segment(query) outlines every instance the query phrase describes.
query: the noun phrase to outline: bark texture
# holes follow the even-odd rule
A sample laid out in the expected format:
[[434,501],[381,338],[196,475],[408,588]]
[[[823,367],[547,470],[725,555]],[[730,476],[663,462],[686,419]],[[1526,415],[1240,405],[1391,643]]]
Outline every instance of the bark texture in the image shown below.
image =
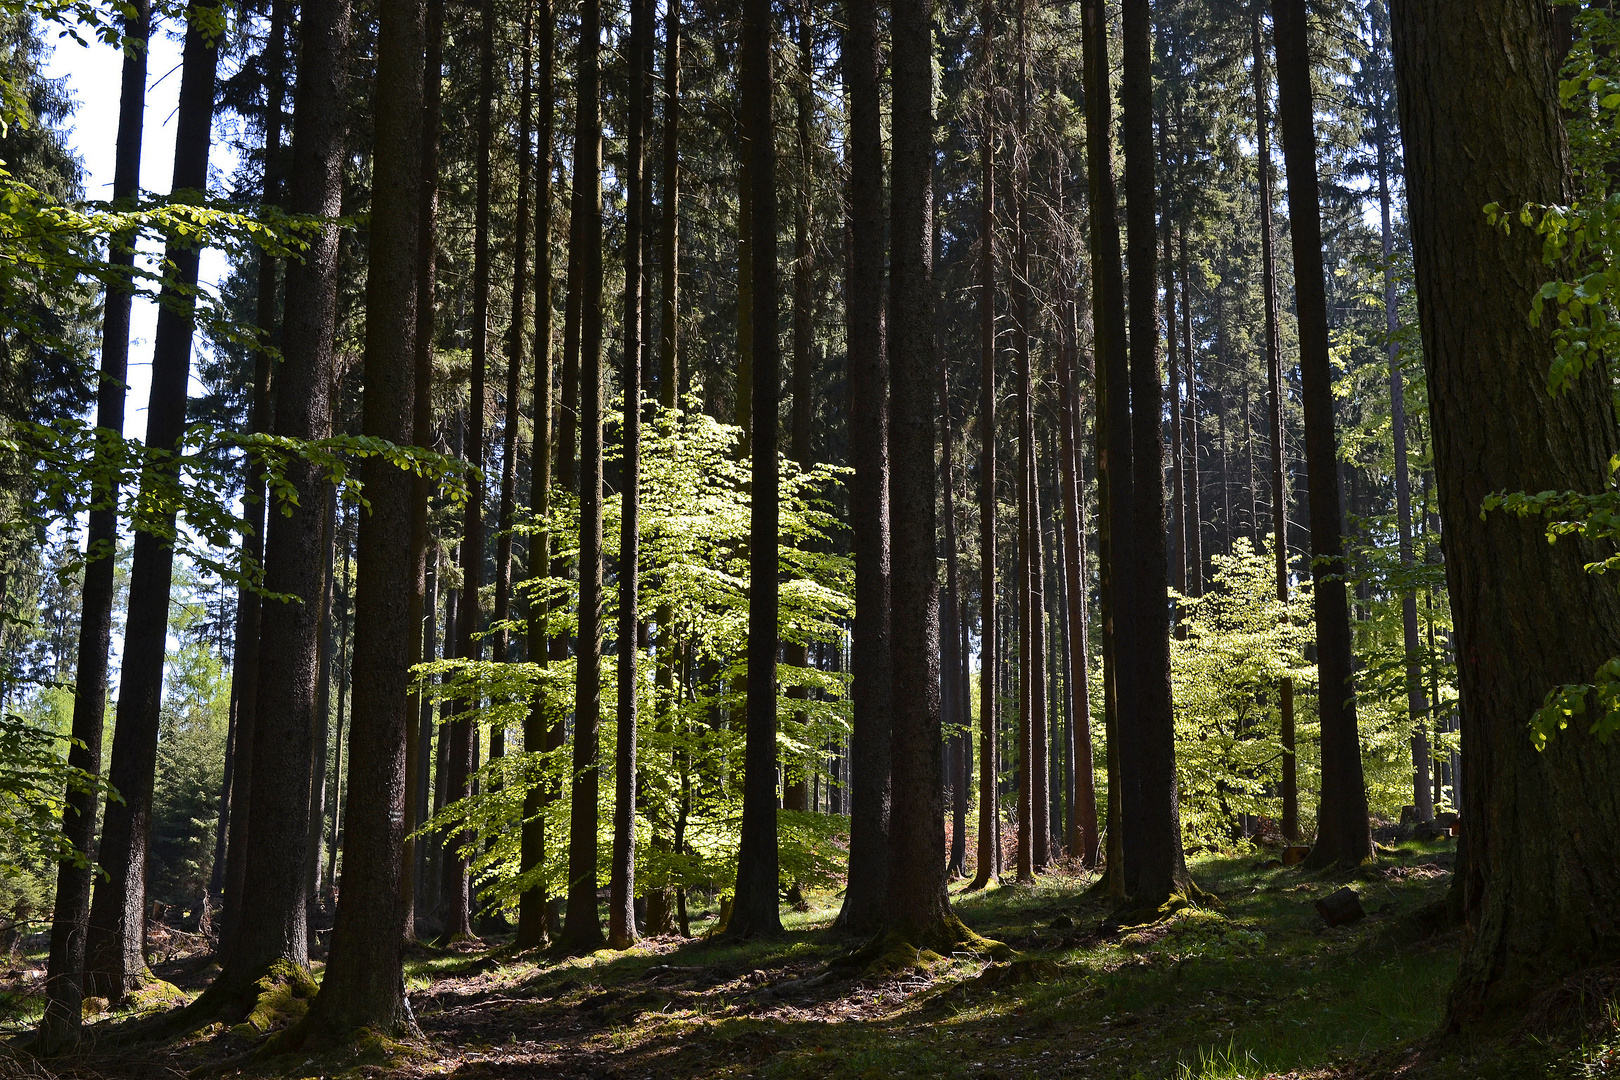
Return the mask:
[[1620,603],[1611,584],[1583,571],[1594,551],[1568,539],[1548,547],[1540,524],[1495,513],[1480,517],[1481,500],[1491,491],[1603,490],[1608,461],[1620,446],[1605,382],[1593,371],[1557,398],[1545,392],[1552,343],[1525,319],[1533,295],[1547,277],[1539,239],[1515,223],[1511,233],[1491,226],[1480,209],[1486,204],[1567,203],[1571,193],[1548,6],[1536,0],[1514,0],[1486,6],[1407,0],[1393,6],[1393,36],[1423,338],[1448,584],[1455,618],[1464,761],[1462,804],[1468,863],[1462,884],[1468,928],[1463,959],[1448,1005],[1451,1027],[1479,1027],[1518,1013],[1525,999],[1576,971],[1615,960],[1620,949],[1620,743],[1595,741],[1580,718],[1538,753],[1526,732],[1526,720],[1552,686],[1591,679],[1598,665],[1620,652]]

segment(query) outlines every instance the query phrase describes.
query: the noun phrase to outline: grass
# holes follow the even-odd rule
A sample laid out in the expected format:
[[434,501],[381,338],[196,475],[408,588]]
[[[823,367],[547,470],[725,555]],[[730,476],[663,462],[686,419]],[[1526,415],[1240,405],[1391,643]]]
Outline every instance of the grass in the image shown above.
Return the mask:
[[[1087,877],[1053,873],[1030,887],[1004,887],[955,897],[957,911],[973,930],[1021,950],[1011,964],[964,952],[864,974],[828,966],[861,942],[830,932],[839,897],[813,893],[808,912],[784,912],[785,935],[769,940],[662,940],[560,961],[480,949],[410,950],[406,985],[427,1039],[409,1054],[259,1063],[243,1075],[317,1075],[484,1078],[567,1077],[752,1080],[897,1080],[912,1077],[1006,1080],[1031,1076],[1185,1080],[1394,1076],[1485,1077],[1620,1075],[1620,1026],[1613,1022],[1586,1042],[1556,1047],[1526,1039],[1475,1044],[1433,1040],[1460,944],[1455,933],[1418,942],[1402,931],[1402,916],[1443,892],[1451,877],[1434,866],[1453,854],[1443,843],[1406,845],[1349,879],[1258,866],[1252,858],[1203,857],[1192,865],[1195,876],[1219,901],[1110,938],[1097,936],[1107,904],[1086,894]],[[202,1035],[153,1055],[75,1070],[74,1075],[140,1079],[241,1063],[239,1037]],[[1369,917],[1350,928],[1327,929],[1311,904],[1347,882],[1357,889]]]

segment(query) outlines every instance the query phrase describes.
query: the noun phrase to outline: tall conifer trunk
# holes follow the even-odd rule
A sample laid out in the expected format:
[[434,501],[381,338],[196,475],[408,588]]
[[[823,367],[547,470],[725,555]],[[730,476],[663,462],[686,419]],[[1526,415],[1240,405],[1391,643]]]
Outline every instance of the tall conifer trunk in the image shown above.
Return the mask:
[[[410,668],[419,628],[408,619],[416,597],[419,554],[399,538],[409,535],[418,490],[413,476],[385,461],[371,457],[360,465],[371,510],[359,517],[357,545],[356,618],[348,822],[344,842],[344,875],[325,973],[304,1029],[323,1037],[344,1038],[368,1028],[394,1037],[412,1025],[405,1001],[401,954],[404,935],[401,883],[403,862]],[[373,150],[372,237],[368,254],[362,428],[364,435],[402,443],[411,440],[418,408],[415,353],[421,189],[425,14],[423,0],[383,0],[379,9],[375,98],[395,105],[377,114]]]
[[[115,581],[119,487],[114,473],[112,478],[94,483],[88,525],[72,724],[68,765],[90,776],[99,776],[108,680]],[[40,1048],[49,1055],[76,1041],[81,1021],[87,929],[94,869],[91,859],[96,817],[96,792],[69,788],[64,794],[62,832],[78,856],[59,861],[46,977],[45,1010],[40,1023]],[[127,41],[124,56],[112,200],[119,207],[127,205],[138,191],[151,15],[149,0],[139,0],[127,12],[120,29]],[[129,286],[108,288],[104,304],[96,421],[97,430],[122,435],[124,423],[132,298]],[[110,242],[109,262],[123,274],[132,271],[134,260],[133,236],[120,235]],[[106,464],[98,451],[97,464]]]
[[998,614],[997,610],[996,369],[994,211],[995,134],[990,93],[994,85],[993,50],[993,0],[983,0],[980,16],[982,41],[980,63],[984,94],[984,128],[980,135],[980,216],[979,263],[980,383],[979,419],[980,447],[980,707],[979,750],[980,768],[977,867],[970,889],[983,888],[1001,872],[997,827],[999,820],[996,761],[997,727]]
[[[284,477],[296,497],[269,518],[266,540],[265,588],[298,598],[292,602],[269,602],[263,607],[257,696],[259,707],[254,732],[250,803],[266,810],[250,823],[243,895],[252,899],[239,916],[231,956],[204,998],[229,1015],[245,1015],[259,992],[258,982],[280,962],[307,967],[307,855],[313,762],[311,750],[328,559],[327,505],[333,494],[320,465],[295,458],[285,466]],[[293,122],[293,159],[288,195],[289,212],[335,218],[340,208],[346,127],[345,99],[350,17],[348,0],[320,0],[304,4],[299,31],[300,50]],[[332,435],[336,376],[334,337],[340,229],[333,222],[317,231],[301,261],[289,261],[274,433],[288,439],[319,440]]]
[[574,148],[574,252],[578,260],[578,370],[580,454],[578,481],[580,511],[579,596],[576,666],[574,739],[570,810],[567,908],[562,945],[569,952],[592,952],[604,943],[597,907],[598,858],[597,821],[600,777],[599,754],[601,696],[600,687],[603,566],[602,348],[603,230],[601,191],[601,0],[582,0]]
[[[245,906],[242,900],[249,824],[253,732],[256,716],[262,598],[251,590],[239,590],[232,681],[235,712],[230,741],[219,839],[224,842],[223,858],[215,864],[222,910],[216,959],[223,964],[229,955],[239,914]],[[284,103],[287,89],[287,38],[291,12],[291,0],[273,2],[266,50],[264,167],[260,201],[267,206],[279,206],[282,196]],[[249,405],[249,429],[255,433],[268,433],[272,421],[274,360],[268,348],[276,338],[277,294],[277,261],[261,251],[259,258],[255,325],[262,336],[254,361],[254,383]],[[249,461],[244,507],[243,555],[262,565],[266,506],[263,466]]]
[[1352,641],[1342,545],[1340,486],[1337,461],[1311,83],[1305,0],[1274,0],[1274,27],[1279,93],[1279,115],[1287,176],[1300,346],[1300,361],[1305,423],[1322,739],[1322,773],[1317,840],[1307,861],[1313,867],[1356,865],[1373,856],[1354,697]]
[[[86,949],[86,992],[120,1002],[147,977],[143,948],[146,905],[145,875],[152,820],[152,803],[174,555],[171,545],[154,532],[137,531],[135,535],[113,742],[108,778],[120,797],[107,800],[97,861],[106,875],[97,881],[92,900]],[[165,262],[172,274],[162,291],[153,351],[145,447],[174,453],[185,429],[199,251],[189,238],[174,236],[166,243]],[[205,198],[218,47],[214,31],[214,0],[197,0],[189,8],[176,125],[173,191],[179,201],[198,202]],[[141,483],[143,502],[174,477],[159,478],[157,470],[174,471],[174,464],[149,465]],[[161,526],[172,530],[175,516],[172,501]]]
[[1065,526],[1063,559],[1068,620],[1066,679],[1071,687],[1074,730],[1074,789],[1068,846],[1087,868],[1096,866],[1100,857],[1090,721],[1088,623],[1086,604],[1088,577],[1086,563],[1085,514],[1080,473],[1079,404],[1075,383],[1078,346],[1075,310],[1068,317],[1068,334],[1058,363],[1060,458],[1060,475]]
[[620,950],[638,940],[634,914],[635,830],[637,763],[637,672],[639,616],[639,489],[641,401],[641,340],[644,231],[643,200],[647,84],[650,80],[652,0],[632,0],[627,62],[630,74],[626,166],[625,280],[623,302],[623,345],[621,374],[623,446],[621,490],[621,521],[618,574],[617,721],[612,851],[610,856],[609,945]]
[[1087,169],[1092,227],[1090,231],[1092,268],[1099,518],[1099,559],[1108,753],[1109,791],[1106,887],[1112,899],[1124,900],[1126,888],[1128,836],[1133,830],[1135,766],[1124,739],[1128,727],[1119,714],[1135,700],[1131,580],[1117,558],[1131,549],[1132,492],[1130,416],[1123,263],[1117,220],[1118,208],[1112,165],[1107,15],[1102,0],[1085,0],[1082,15],[1087,133]]
[[[552,356],[553,323],[552,284],[553,270],[551,241],[553,202],[551,176],[555,101],[554,46],[556,13],[552,0],[539,0],[535,14],[539,63],[535,220],[535,373],[532,408],[533,437],[529,509],[543,520],[550,515],[554,426]],[[551,537],[549,526],[531,537],[529,558],[531,589],[527,617],[527,648],[530,662],[545,666],[550,660],[548,632],[552,604],[547,587],[551,569]],[[543,814],[554,794],[550,783],[532,787],[525,795],[519,870],[528,873],[545,863],[547,839]],[[562,724],[544,693],[537,693],[524,720],[523,750],[531,754],[561,748]],[[538,884],[521,894],[515,944],[520,951],[547,943],[547,889]]]
[[1590,681],[1599,665],[1620,653],[1620,601],[1611,582],[1587,573],[1583,564],[1610,552],[1567,537],[1548,547],[1542,521],[1480,510],[1491,491],[1602,491],[1610,484],[1609,461],[1620,447],[1607,380],[1601,367],[1589,369],[1556,397],[1545,389],[1554,352],[1548,329],[1531,327],[1525,314],[1549,271],[1542,261],[1542,238],[1516,224],[1508,233],[1480,212],[1488,202],[1568,204],[1573,194],[1547,3],[1516,0],[1480,7],[1427,0],[1405,0],[1392,8],[1392,34],[1433,438],[1433,451],[1458,669],[1463,741],[1462,809],[1467,850],[1462,886],[1466,923],[1462,962],[1448,1002],[1448,1027],[1489,1031],[1522,1018],[1526,1002],[1569,976],[1620,954],[1620,742],[1598,740],[1579,716],[1538,751],[1525,720],[1559,684]]
[[[1283,431],[1281,346],[1278,325],[1272,207],[1273,196],[1270,152],[1269,83],[1261,21],[1264,0],[1255,0],[1252,24],[1253,65],[1259,181],[1259,207],[1262,247],[1262,288],[1265,320],[1264,331],[1268,386],[1268,434],[1271,458],[1270,499],[1276,594],[1280,603],[1288,604],[1290,588],[1287,543],[1287,508],[1286,447]],[[1282,834],[1290,844],[1299,840],[1295,717],[1292,678],[1286,675],[1279,680],[1278,691],[1282,753]]]
[[744,156],[748,163],[747,200],[750,209],[752,363],[751,498],[749,541],[749,594],[743,808],[736,895],[728,932],[740,936],[780,933],[781,926],[778,901],[776,663],[778,643],[778,407],[780,375],[776,241],[776,161],[773,124],[771,43],[773,18],[770,0],[744,0],[740,79],[746,138]]
[[888,367],[884,317],[884,267],[886,227],[883,192],[883,154],[879,73],[881,69],[875,0],[847,0],[847,24],[842,59],[850,112],[850,169],[851,257],[847,292],[850,461],[854,471],[850,492],[856,602],[851,659],[853,716],[850,743],[851,824],[848,887],[836,925],[851,933],[870,934],[883,923],[887,889],[889,810],[891,789],[890,750],[891,661]]

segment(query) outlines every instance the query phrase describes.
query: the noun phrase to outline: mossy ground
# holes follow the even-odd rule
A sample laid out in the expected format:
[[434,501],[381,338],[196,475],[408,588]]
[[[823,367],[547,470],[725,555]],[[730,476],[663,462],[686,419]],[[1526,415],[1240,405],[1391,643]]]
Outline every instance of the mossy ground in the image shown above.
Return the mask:
[[[830,934],[837,897],[811,894],[807,912],[783,911],[787,933],[775,940],[656,940],[622,953],[604,952],[558,961],[486,950],[415,948],[408,954],[407,985],[424,1042],[374,1041],[318,1056],[244,1058],[258,1043],[246,1032],[211,1029],[150,1054],[52,1063],[55,1075],[140,1080],[190,1071],[258,1076],[557,1078],[817,1080],[1064,1077],[1224,1080],[1228,1078],[1492,1078],[1620,1075],[1620,1022],[1559,1044],[1505,1032],[1487,1043],[1435,1038],[1460,942],[1455,932],[1418,940],[1402,919],[1448,886],[1449,847],[1410,844],[1350,877],[1257,867],[1255,858],[1203,858],[1193,872],[1220,903],[1177,910],[1163,920],[1100,936],[1107,902],[1086,896],[1087,878],[1063,875],[956,897],[956,911],[973,931],[1019,950],[1009,961],[974,950],[889,957],[887,968],[841,969],[831,962],[861,943]],[[1358,889],[1369,917],[1351,928],[1327,929],[1311,907],[1316,899],[1348,883]]]

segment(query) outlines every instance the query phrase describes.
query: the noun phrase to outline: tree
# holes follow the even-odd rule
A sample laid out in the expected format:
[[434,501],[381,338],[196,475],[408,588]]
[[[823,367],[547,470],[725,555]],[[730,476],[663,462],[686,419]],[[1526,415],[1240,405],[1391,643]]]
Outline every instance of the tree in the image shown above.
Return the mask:
[[1305,423],[1322,737],[1322,774],[1317,840],[1307,861],[1311,867],[1355,866],[1373,855],[1354,696],[1352,636],[1344,567],[1328,323],[1305,0],[1275,0],[1273,11],[1281,128],[1287,178],[1300,344],[1300,364]]
[[[47,968],[46,1005],[40,1028],[40,1047],[51,1054],[76,1040],[82,1009],[87,928],[93,878],[91,854],[94,837],[96,788],[69,787],[64,796],[62,828],[76,855],[59,861]],[[99,775],[114,602],[119,488],[115,480],[103,481],[93,493],[86,539],[86,563],[79,632],[69,765],[92,776]],[[125,44],[112,202],[125,206],[137,195],[147,75],[146,43],[150,30],[150,3],[141,0],[126,11],[122,27]],[[96,422],[99,431],[123,433],[132,296],[129,288],[109,287],[104,305]],[[126,272],[134,267],[133,237],[114,237],[108,261]]]
[[[602,565],[602,277],[602,243],[600,69],[600,0],[582,0],[574,149],[574,243],[578,252],[578,362],[580,453],[578,488],[580,511],[579,587],[573,761],[570,816],[567,911],[561,947],[570,952],[592,952],[604,942],[597,910],[597,819],[599,774]],[[568,411],[567,369],[565,365],[564,412]]]
[[[319,1037],[345,1038],[365,1027],[395,1035],[411,1024],[405,1001],[401,952],[404,935],[401,884],[410,669],[418,627],[410,621],[419,555],[398,539],[409,535],[417,494],[414,476],[375,455],[362,462],[361,473],[371,510],[359,522],[348,822],[344,845],[344,877],[322,986],[310,1008],[305,1030]],[[372,236],[367,263],[362,432],[403,445],[411,438],[417,404],[415,350],[421,194],[425,12],[423,0],[386,0],[379,6],[376,99],[394,104],[377,112],[373,142]]]
[[[550,0],[541,0],[535,14],[540,62],[538,97],[540,101],[536,164],[535,369],[532,415],[534,430],[531,464],[530,510],[543,520],[550,515],[553,439],[552,406],[554,395],[552,371],[553,308],[552,301],[552,164],[555,90],[554,45],[556,13]],[[551,532],[547,529],[531,536],[527,642],[530,661],[542,665],[549,661],[548,625],[552,601],[545,587],[551,571]],[[525,796],[520,859],[521,871],[531,873],[544,863],[546,846],[545,823],[541,816],[552,792],[538,785]],[[530,754],[561,747],[561,722],[552,716],[551,704],[543,691],[536,694],[524,722],[523,749]],[[526,890],[520,898],[516,945],[520,949],[536,948],[547,941],[546,890],[537,885]]]
[[854,472],[850,492],[850,514],[856,570],[856,602],[851,663],[853,706],[850,758],[851,821],[849,882],[837,927],[856,934],[870,934],[882,925],[886,910],[886,878],[889,846],[891,661],[888,367],[883,308],[885,239],[879,73],[881,69],[875,0],[849,0],[842,59],[850,112],[850,248],[847,296],[850,462]]
[[752,281],[750,321],[752,327],[751,490],[749,541],[749,592],[742,834],[735,900],[727,931],[736,937],[780,933],[777,827],[776,823],[777,725],[776,659],[778,644],[779,583],[778,546],[780,529],[778,444],[780,376],[776,239],[776,173],[772,97],[772,14],[770,0],[744,0],[740,81],[743,102]]
[[[98,860],[106,875],[94,888],[87,941],[86,990],[117,1002],[144,980],[145,875],[174,551],[158,530],[136,532],[109,780],[121,797],[106,801]],[[173,234],[166,243],[165,260],[174,270],[162,290],[153,353],[146,447],[173,454],[184,434],[199,252],[190,238]],[[194,203],[205,198],[218,49],[213,0],[200,0],[188,7],[177,121],[172,191],[178,199]],[[178,467],[172,458],[142,473],[142,498],[153,497],[165,482],[159,470],[173,474]],[[156,526],[172,535],[176,513],[172,501]]]
[[1521,1012],[1524,1001],[1616,949],[1616,894],[1607,867],[1615,866],[1620,835],[1620,744],[1594,739],[1580,717],[1539,751],[1524,724],[1552,687],[1584,681],[1620,649],[1620,598],[1583,568],[1597,549],[1567,538],[1549,547],[1542,527],[1500,512],[1480,515],[1491,491],[1601,491],[1609,485],[1608,461],[1620,446],[1602,364],[1587,367],[1558,395],[1547,392],[1552,335],[1524,317],[1547,272],[1533,230],[1493,224],[1482,211],[1489,202],[1569,205],[1573,195],[1548,6],[1535,0],[1510,0],[1484,12],[1426,0],[1408,0],[1392,7],[1392,35],[1432,429],[1435,475],[1454,618],[1463,722],[1465,860],[1460,882],[1468,930],[1462,963],[1448,1003],[1448,1026],[1478,1029]]
[[624,343],[621,375],[623,438],[620,541],[618,574],[617,717],[613,843],[610,862],[609,945],[620,950],[631,946],[637,939],[634,910],[635,874],[635,827],[637,768],[637,668],[639,627],[639,507],[641,395],[641,308],[644,301],[643,231],[647,227],[643,216],[644,150],[646,124],[645,101],[651,84],[652,22],[651,0],[632,0],[628,58],[631,81],[628,97],[629,124],[627,129],[625,272],[623,308]]
[[1125,789],[1132,776],[1122,741],[1121,707],[1133,701],[1134,634],[1129,576],[1121,571],[1116,554],[1131,550],[1128,524],[1132,519],[1131,441],[1123,269],[1112,161],[1107,22],[1101,0],[1085,0],[1082,17],[1087,134],[1087,174],[1092,223],[1091,240],[1099,525],[1099,555],[1106,711],[1105,726],[1109,760],[1108,846],[1105,885],[1116,901],[1125,899],[1127,835],[1131,829],[1132,802]]
[[935,439],[937,408],[934,398],[932,188],[934,156],[932,0],[895,0],[892,11],[893,131],[891,207],[892,261],[889,322],[890,334],[894,549],[891,591],[893,640],[892,787],[887,919],[894,937],[918,946],[955,944],[969,934],[950,909],[946,886],[940,708]]
[[[1271,461],[1271,510],[1277,598],[1286,607],[1290,590],[1287,537],[1288,505],[1282,395],[1283,391],[1281,344],[1278,327],[1272,210],[1273,198],[1270,149],[1269,82],[1261,23],[1264,0],[1255,0],[1252,23],[1253,73],[1256,108],[1256,137],[1259,189],[1265,346],[1268,387],[1268,431]],[[1279,681],[1278,692],[1283,760],[1282,787],[1283,808],[1281,826],[1284,839],[1292,843],[1299,839],[1293,679],[1285,675]]]
[[996,765],[997,702],[997,614],[996,561],[997,557],[996,456],[996,367],[994,216],[995,137],[989,93],[993,86],[993,0],[984,0],[980,12],[981,51],[980,64],[985,95],[984,123],[979,150],[981,173],[979,196],[980,208],[979,269],[980,391],[979,416],[980,433],[980,724],[979,743],[980,773],[977,866],[971,889],[983,888],[1000,873]]
[[[210,988],[210,998],[229,1014],[246,1014],[259,992],[258,982],[280,961],[307,968],[307,857],[311,779],[311,749],[329,548],[326,522],[331,489],[317,461],[296,458],[283,473],[295,497],[271,516],[266,533],[266,589],[297,599],[265,605],[262,612],[260,663],[249,804],[276,810],[250,819],[243,894],[254,902],[239,915],[230,960]],[[305,4],[299,28],[300,51],[293,121],[293,163],[289,178],[288,209],[329,219],[313,237],[302,261],[288,263],[286,275],[286,308],[274,432],[284,438],[314,442],[331,436],[336,374],[334,348],[339,232],[335,219],[339,211],[346,131],[345,89],[350,19],[348,0]]]

